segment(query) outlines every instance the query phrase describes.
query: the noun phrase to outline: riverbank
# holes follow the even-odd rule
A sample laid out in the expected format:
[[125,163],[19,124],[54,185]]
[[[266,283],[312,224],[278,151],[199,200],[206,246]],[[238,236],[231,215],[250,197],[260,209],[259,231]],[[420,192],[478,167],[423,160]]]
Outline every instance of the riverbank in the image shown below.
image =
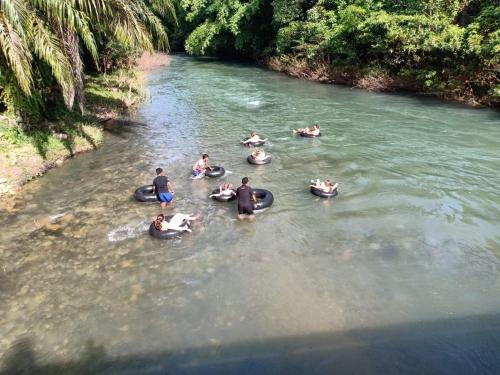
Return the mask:
[[169,56],[161,53],[155,54],[143,54],[136,62],[135,66],[130,69],[121,69],[106,75],[87,76],[85,86],[87,107],[85,116],[74,113],[64,113],[58,121],[47,123],[47,131],[22,134],[17,130],[15,120],[4,117],[0,118],[0,204],[0,209],[14,210],[21,205],[19,200],[14,199],[19,192],[21,187],[30,181],[46,173],[50,169],[63,165],[65,161],[79,154],[97,149],[102,145],[106,122],[134,109],[146,97],[143,88],[145,75],[150,70],[169,64]]
[[[4,118],[0,126],[0,170],[2,171],[0,179],[0,196],[4,203],[11,208],[15,207],[15,203],[9,204],[10,198],[17,193],[20,187],[37,177],[42,175],[52,168],[62,165],[64,161],[81,153],[97,149],[103,143],[103,123],[108,120],[119,116],[121,112],[140,100],[141,95],[140,86],[141,79],[139,71],[120,71],[111,75],[103,76],[86,76],[86,89],[87,112],[85,116],[75,113],[65,113],[56,121],[47,122],[46,131],[41,131],[21,133],[11,119]],[[133,77],[133,81],[130,86],[125,84],[125,77]]]
[[292,56],[271,57],[261,62],[266,68],[287,74],[293,77],[323,83],[345,85],[373,92],[409,92],[421,95],[433,96],[448,101],[457,102],[475,107],[490,107],[496,109],[500,109],[500,87],[497,87],[496,92],[475,89],[468,77],[464,77],[445,80],[434,77],[431,85],[427,76],[418,71],[410,71],[397,75],[392,74],[386,70],[369,68],[364,69],[358,69],[354,67],[336,67],[326,62],[311,63]]

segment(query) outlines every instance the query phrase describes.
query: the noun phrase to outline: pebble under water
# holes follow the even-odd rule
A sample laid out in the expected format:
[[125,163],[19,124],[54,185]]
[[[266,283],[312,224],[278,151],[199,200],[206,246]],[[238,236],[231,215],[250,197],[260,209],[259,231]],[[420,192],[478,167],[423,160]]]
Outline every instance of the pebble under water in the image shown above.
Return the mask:
[[[350,88],[306,82],[251,66],[174,55],[169,66],[148,74],[149,100],[128,120],[109,124],[102,149],[80,156],[27,186],[22,207],[14,213],[0,213],[0,374],[222,374],[367,374],[497,374],[500,370],[500,172],[500,115],[492,110],[468,108],[423,97],[397,94],[374,94]],[[159,205],[138,203],[131,198],[136,187],[150,183],[158,166],[164,167],[176,188],[175,204],[168,212],[201,213],[201,221],[193,226],[193,232],[168,241],[155,240],[147,234],[149,224],[160,210]],[[271,190],[276,201],[252,223],[237,223],[235,205],[216,202],[206,198],[220,182],[237,183],[247,175],[252,187]],[[273,158],[269,165],[257,166],[246,163],[250,150],[238,144],[252,129],[270,140],[264,148]],[[190,180],[190,168],[202,152],[208,152],[212,164],[224,166],[229,173],[223,178]],[[339,183],[339,196],[321,200],[308,191],[309,180],[328,177]],[[292,136],[291,129],[319,122],[324,136],[313,140]]]

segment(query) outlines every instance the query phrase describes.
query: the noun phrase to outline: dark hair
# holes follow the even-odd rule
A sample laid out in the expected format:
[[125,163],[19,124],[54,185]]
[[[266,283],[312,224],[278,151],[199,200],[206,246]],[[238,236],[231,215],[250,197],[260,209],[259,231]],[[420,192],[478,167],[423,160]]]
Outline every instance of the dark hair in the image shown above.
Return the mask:
[[161,168],[156,168],[156,174],[158,175],[162,173],[163,171],[163,169]]
[[249,181],[248,177],[244,177],[242,180],[242,184],[246,185]]
[[210,156],[207,154],[203,154],[202,157],[202,159],[208,158]]
[[164,216],[163,214],[159,214],[156,219],[154,223],[154,226],[156,229],[161,231],[162,229],[162,223],[164,220]]

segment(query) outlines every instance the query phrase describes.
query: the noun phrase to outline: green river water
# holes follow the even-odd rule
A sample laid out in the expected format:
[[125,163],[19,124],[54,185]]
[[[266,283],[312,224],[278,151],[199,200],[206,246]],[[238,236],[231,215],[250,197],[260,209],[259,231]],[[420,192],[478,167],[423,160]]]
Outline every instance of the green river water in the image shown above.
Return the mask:
[[[173,56],[171,65],[148,74],[149,99],[129,121],[110,123],[102,149],[78,157],[33,183],[25,195],[25,207],[13,214],[0,213],[0,374],[358,374],[499,374],[500,362],[500,115],[492,110],[473,109],[418,96],[368,93],[360,90],[302,81],[251,66]],[[190,233],[169,241],[154,240],[147,233],[148,225],[160,210],[159,205],[133,201],[134,188],[151,182],[157,165],[165,168],[177,191],[172,212],[201,213],[201,219]],[[222,181],[237,183],[247,175],[252,187],[271,190],[275,203],[252,223],[237,223],[235,205],[213,202],[206,197]],[[274,158],[270,165],[254,166],[245,162],[250,150],[237,143],[252,130],[271,140],[264,148]],[[213,163],[230,171],[221,179],[190,180],[190,166],[205,151]],[[328,200],[313,196],[306,187],[312,178],[330,178],[339,183],[339,196]],[[292,136],[291,129],[315,123],[322,125],[322,138],[308,139]]]

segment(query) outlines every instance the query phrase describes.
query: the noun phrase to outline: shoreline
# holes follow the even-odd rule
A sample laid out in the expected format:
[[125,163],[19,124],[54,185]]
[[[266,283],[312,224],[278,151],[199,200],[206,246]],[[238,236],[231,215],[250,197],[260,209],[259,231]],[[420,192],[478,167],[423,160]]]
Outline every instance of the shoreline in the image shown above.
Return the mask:
[[346,86],[371,92],[390,93],[405,93],[435,98],[451,103],[456,103],[465,105],[474,108],[488,108],[494,110],[500,110],[500,99],[496,100],[493,96],[479,96],[472,94],[472,90],[469,90],[465,87],[455,88],[455,92],[450,88],[447,90],[425,90],[416,81],[406,80],[398,76],[393,76],[382,71],[378,72],[363,71],[358,69],[336,68],[325,63],[314,66],[292,58],[291,61],[283,61],[277,57],[272,57],[256,62],[260,65],[272,71],[280,72],[294,78],[325,84],[332,84]]
[[[7,131],[16,127],[11,125],[12,120],[5,117],[0,118],[3,123],[4,133],[0,135],[0,211],[14,212],[22,207],[22,200],[20,196],[25,186],[43,175],[52,169],[64,165],[67,161],[80,154],[96,150],[102,146],[106,122],[120,117],[124,114],[134,110],[144,100],[145,96],[143,85],[147,72],[169,64],[170,56],[163,53],[145,53],[136,62],[135,66],[129,70],[120,71],[106,75],[87,76],[85,92],[87,103],[87,114],[83,116],[70,116],[62,122],[70,131],[55,132],[44,134],[41,140],[39,136],[31,135],[25,136],[22,141],[9,142]],[[1,139],[7,133],[6,140]]]

